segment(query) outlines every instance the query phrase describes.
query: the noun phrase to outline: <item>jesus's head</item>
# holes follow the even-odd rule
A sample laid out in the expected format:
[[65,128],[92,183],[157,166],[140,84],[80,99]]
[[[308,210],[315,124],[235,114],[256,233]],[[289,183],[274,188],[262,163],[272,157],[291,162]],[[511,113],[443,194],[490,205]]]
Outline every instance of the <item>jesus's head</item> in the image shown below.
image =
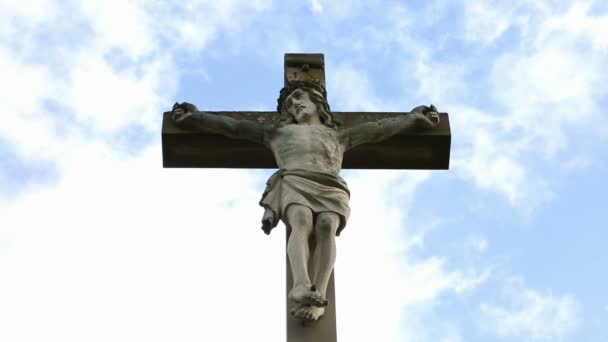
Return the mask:
[[280,96],[278,102],[277,111],[279,115],[274,122],[280,126],[297,123],[315,121],[315,115],[321,123],[330,128],[336,129],[339,124],[331,112],[327,102],[325,89],[320,85],[316,83],[304,82],[293,82],[281,90]]

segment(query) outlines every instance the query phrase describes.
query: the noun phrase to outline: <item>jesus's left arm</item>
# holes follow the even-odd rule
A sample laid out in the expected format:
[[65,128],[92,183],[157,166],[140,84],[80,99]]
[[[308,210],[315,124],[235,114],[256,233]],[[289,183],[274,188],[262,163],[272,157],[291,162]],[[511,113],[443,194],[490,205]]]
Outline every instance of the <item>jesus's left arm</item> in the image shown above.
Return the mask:
[[403,131],[419,128],[424,129],[429,129],[437,127],[439,123],[439,116],[435,107],[431,105],[431,107],[423,106],[416,107],[409,113],[392,118],[388,118],[361,124],[346,129],[340,132],[340,140],[345,152],[359,145],[369,143],[377,143],[387,139]]

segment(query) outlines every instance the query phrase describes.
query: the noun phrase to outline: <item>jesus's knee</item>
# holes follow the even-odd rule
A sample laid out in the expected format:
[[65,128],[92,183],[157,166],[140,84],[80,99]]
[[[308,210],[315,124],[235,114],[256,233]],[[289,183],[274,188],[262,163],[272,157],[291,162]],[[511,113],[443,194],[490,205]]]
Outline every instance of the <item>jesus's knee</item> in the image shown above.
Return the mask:
[[340,218],[337,214],[330,212],[322,212],[317,216],[315,224],[315,234],[322,237],[335,236],[338,227],[340,222]]
[[300,205],[293,204],[288,207],[286,214],[288,223],[291,227],[293,231],[297,232],[308,233],[308,234],[312,232],[313,219],[313,215],[311,209],[307,207]]

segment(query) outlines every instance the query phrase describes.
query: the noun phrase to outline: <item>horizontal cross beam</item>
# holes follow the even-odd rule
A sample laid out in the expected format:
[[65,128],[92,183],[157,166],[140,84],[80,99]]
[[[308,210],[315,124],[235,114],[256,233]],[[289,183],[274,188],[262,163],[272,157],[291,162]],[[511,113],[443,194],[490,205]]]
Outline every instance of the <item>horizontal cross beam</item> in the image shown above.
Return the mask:
[[[278,168],[270,150],[261,145],[247,141],[230,139],[219,135],[181,129],[174,124],[170,112],[164,112],[162,132],[163,166],[169,168]],[[400,133],[381,143],[361,145],[345,153],[342,168],[347,169],[449,169],[451,134],[448,113],[440,113],[440,125],[434,129],[426,131]],[[394,112],[332,112],[336,118],[343,123],[343,128],[362,123],[407,114]],[[277,112],[225,112],[206,112],[215,115],[226,115],[237,119],[257,121],[261,124],[269,123]]]

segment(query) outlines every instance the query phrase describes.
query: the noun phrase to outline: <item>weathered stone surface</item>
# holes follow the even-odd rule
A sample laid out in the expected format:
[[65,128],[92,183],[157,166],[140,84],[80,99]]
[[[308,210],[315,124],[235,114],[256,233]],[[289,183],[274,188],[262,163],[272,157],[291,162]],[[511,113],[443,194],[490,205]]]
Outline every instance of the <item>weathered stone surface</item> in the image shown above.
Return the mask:
[[286,86],[290,83],[299,81],[312,82],[318,81],[325,88],[324,54],[291,54],[285,54],[284,63],[284,81]]
[[[337,341],[336,316],[335,277],[335,270],[331,275],[326,292],[329,303],[325,308],[325,312],[323,316],[320,320],[313,322],[303,322],[290,314],[292,307],[292,303],[286,301],[287,331],[287,342],[308,342],[312,341],[319,342],[332,342]],[[289,264],[289,260],[287,260],[286,275],[287,275],[286,290],[287,294],[293,286],[293,278]],[[309,267],[312,268],[312,263],[309,263]],[[286,236],[287,240],[290,236]]]
[[163,163],[165,167],[211,167],[280,168],[270,179],[259,203],[265,210],[262,219],[262,229],[268,235],[281,219],[288,229],[288,285],[289,313],[298,320],[316,327],[309,331],[288,318],[288,342],[312,340],[325,342],[336,340],[333,271],[336,254],[335,238],[346,225],[350,212],[349,204],[350,192],[345,182],[339,175],[342,168],[391,169],[448,169],[451,138],[447,113],[438,113],[434,106],[420,106],[407,113],[332,113],[327,102],[323,54],[285,54],[285,85],[280,94],[276,112],[213,112],[199,111],[194,105],[187,103],[175,104],[172,111],[163,115]]
[[[171,118],[171,112],[165,112],[162,132],[163,166],[169,168],[258,168],[273,169],[277,166],[272,152],[260,144],[253,144],[247,141],[231,139],[220,135],[186,130],[178,127]],[[441,121],[438,127],[432,130],[400,133],[380,143],[359,146],[345,153],[342,166],[343,169],[449,169],[451,137],[448,113],[439,113]],[[376,112],[332,112],[343,124],[343,128],[384,118],[405,115],[405,113]],[[214,111],[209,113],[228,116],[241,120],[251,120],[263,123],[270,123],[276,112],[230,111]]]

